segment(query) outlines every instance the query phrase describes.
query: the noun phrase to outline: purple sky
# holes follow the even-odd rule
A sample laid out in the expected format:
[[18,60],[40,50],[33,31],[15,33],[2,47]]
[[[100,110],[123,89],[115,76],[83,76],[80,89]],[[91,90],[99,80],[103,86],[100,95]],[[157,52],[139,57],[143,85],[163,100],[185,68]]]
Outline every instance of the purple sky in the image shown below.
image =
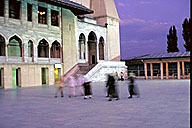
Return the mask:
[[115,0],[120,19],[120,27],[121,49],[121,59],[126,59],[131,57],[138,56],[150,53],[159,53],[166,52],[167,46],[167,36],[169,29],[172,25],[176,25],[178,40],[178,46],[180,51],[186,51],[183,45],[184,41],[182,37],[182,24],[185,18],[189,18],[189,6],[190,0]]

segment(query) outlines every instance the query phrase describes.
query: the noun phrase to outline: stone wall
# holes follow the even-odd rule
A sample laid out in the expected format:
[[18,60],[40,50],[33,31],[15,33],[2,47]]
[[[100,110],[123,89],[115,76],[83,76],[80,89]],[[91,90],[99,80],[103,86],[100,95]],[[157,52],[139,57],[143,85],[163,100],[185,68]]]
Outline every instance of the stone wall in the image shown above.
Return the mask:
[[37,86],[41,86],[42,84],[42,79],[41,68],[48,68],[48,77],[49,75],[48,82],[49,80],[48,85],[53,85],[54,83],[54,69],[53,65],[47,65],[31,64],[0,64],[0,68],[4,70],[3,74],[4,88],[11,88],[13,87],[12,80],[12,68],[19,68],[20,70],[20,76],[19,74],[20,80],[20,86],[23,87]]
[[[78,58],[78,62],[81,63],[89,62],[88,61],[88,46],[87,42],[88,40],[88,36],[90,32],[94,32],[96,36],[97,40],[97,62],[99,62],[99,41],[100,37],[103,37],[104,41],[104,56],[105,54],[104,59],[107,60],[108,60],[108,52],[107,48],[108,46],[106,36],[107,32],[106,27],[90,23],[81,21],[78,21],[77,23],[77,27],[76,44],[78,48],[79,38],[80,34],[83,33],[85,37],[85,40],[86,44],[85,42],[86,52],[86,59],[84,60]],[[79,57],[79,53],[77,49],[77,54]]]
[[[5,0],[5,17],[0,17],[0,33],[5,39],[7,45],[9,43],[9,39],[15,35],[19,37],[24,45],[24,57],[26,61],[25,62],[27,61],[28,55],[28,41],[31,40],[34,44],[34,61],[36,62],[38,57],[37,48],[38,44],[40,40],[44,39],[49,43],[49,47],[51,47],[52,43],[56,40],[61,44],[61,27],[51,26],[51,13],[50,15],[51,9],[53,9],[59,11],[60,16],[61,14],[61,9],[58,7],[39,2],[35,1],[32,0],[32,1],[25,0],[21,1],[22,5],[22,15],[21,19],[15,19],[9,18],[8,12],[9,14],[8,5],[8,0]],[[39,5],[48,9],[48,24],[39,24],[38,21],[38,16],[37,12],[38,8],[38,4]],[[33,4],[33,20],[32,22],[28,22],[26,13],[27,13],[26,7],[28,2],[32,4]],[[60,23],[61,25],[61,20]]]
[[77,25],[77,21],[76,17],[71,11],[64,9],[62,9],[62,15],[63,19],[62,20],[63,26],[62,31],[63,31],[62,35],[63,39],[63,54],[64,68],[63,66],[64,70],[64,73],[66,73],[73,67],[77,64],[77,48],[78,46],[76,44],[76,37]]

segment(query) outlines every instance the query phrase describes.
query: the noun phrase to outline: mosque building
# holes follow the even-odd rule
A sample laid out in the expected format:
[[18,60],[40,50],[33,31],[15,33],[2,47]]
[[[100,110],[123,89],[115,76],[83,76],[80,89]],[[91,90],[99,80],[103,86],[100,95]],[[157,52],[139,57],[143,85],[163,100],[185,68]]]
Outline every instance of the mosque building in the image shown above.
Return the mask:
[[124,72],[125,68],[124,62],[120,62],[120,47],[119,24],[119,18],[114,1],[115,0],[37,0],[1,0],[0,3],[0,88],[16,88],[21,87],[53,85],[58,79],[62,75],[66,77],[79,73],[85,74],[88,77],[93,81],[105,80],[105,76],[107,73]]

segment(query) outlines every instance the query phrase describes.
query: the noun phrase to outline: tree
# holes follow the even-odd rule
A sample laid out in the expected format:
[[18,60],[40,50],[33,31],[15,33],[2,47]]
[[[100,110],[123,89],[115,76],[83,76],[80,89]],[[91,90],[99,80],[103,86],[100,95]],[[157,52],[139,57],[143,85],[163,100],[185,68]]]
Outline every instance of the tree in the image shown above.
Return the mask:
[[189,20],[186,18],[183,23],[182,25],[183,29],[183,31],[182,35],[185,42],[184,46],[186,49],[186,51],[191,51],[192,49],[192,22],[190,18]]
[[178,52],[179,50],[177,46],[177,42],[178,38],[177,35],[177,31],[174,25],[172,26],[171,26],[169,30],[169,34],[167,36],[167,50],[168,54],[170,52]]

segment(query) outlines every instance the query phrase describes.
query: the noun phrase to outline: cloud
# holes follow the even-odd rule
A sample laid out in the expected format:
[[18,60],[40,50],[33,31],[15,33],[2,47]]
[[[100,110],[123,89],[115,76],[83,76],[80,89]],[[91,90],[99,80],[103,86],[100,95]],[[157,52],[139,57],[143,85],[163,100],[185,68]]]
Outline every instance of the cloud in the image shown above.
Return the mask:
[[118,5],[121,7],[129,7],[131,5],[119,2]]
[[121,19],[120,22],[121,25],[131,24],[142,23],[142,24],[146,22],[145,20],[136,18],[132,18],[128,19]]
[[153,2],[148,1],[142,1],[138,3],[141,5],[153,4],[151,3]]

